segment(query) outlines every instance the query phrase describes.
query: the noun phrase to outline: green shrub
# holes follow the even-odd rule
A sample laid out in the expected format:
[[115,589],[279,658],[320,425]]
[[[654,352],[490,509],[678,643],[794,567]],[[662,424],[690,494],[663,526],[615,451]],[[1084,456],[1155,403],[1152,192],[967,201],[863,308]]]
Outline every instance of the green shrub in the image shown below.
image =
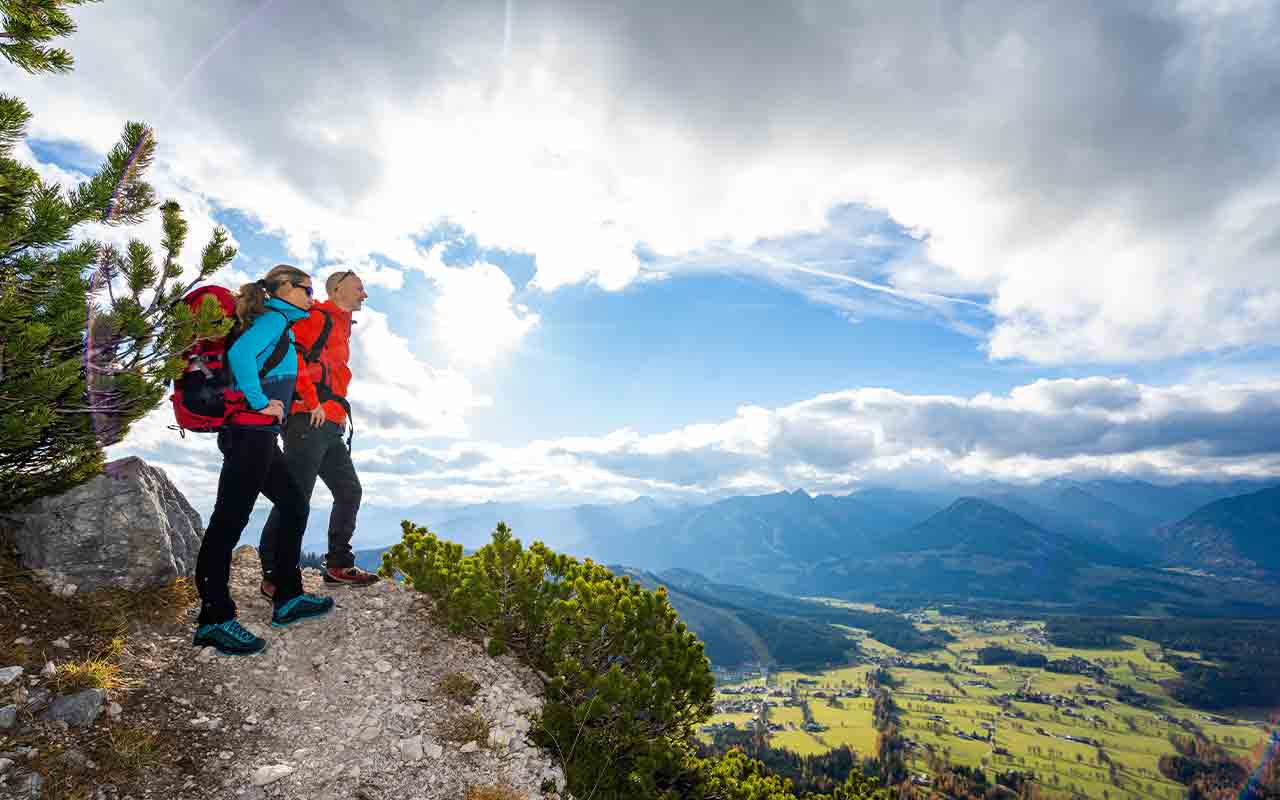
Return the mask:
[[[680,621],[663,588],[651,592],[595,563],[555,553],[537,541],[526,549],[504,523],[499,523],[489,544],[467,557],[459,544],[440,539],[435,533],[405,521],[402,541],[385,552],[380,572],[385,576],[402,575],[408,585],[431,596],[436,616],[453,633],[487,642],[490,655],[511,652],[537,671],[544,682],[544,705],[532,728],[531,737],[561,762],[570,791],[575,797],[610,800],[797,800],[788,781],[765,773],[763,766],[738,752],[716,759],[697,759],[693,750],[695,728],[711,716],[714,683],[701,641]],[[833,800],[853,800],[878,796],[857,772]]]

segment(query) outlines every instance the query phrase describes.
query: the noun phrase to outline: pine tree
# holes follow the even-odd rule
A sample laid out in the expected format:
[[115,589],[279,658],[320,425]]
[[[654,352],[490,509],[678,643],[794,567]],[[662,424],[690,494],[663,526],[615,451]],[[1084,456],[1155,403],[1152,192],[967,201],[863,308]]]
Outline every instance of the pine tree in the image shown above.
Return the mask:
[[[211,308],[195,316],[178,300],[191,286],[222,268],[236,255],[223,229],[217,229],[202,254],[198,279],[185,286],[176,283],[183,272],[178,260],[188,229],[176,202],[162,205],[164,259],[157,266],[151,248],[135,239],[122,252],[88,239],[76,239],[77,230],[93,222],[117,226],[135,224],[157,205],[153,189],[142,178],[157,146],[151,128],[131,121],[97,175],[71,189],[43,182],[35,171],[10,157],[23,137],[31,115],[18,98],[0,93],[0,513],[40,496],[69,489],[101,471],[104,447],[122,440],[132,423],[157,406],[163,397],[165,380],[176,376],[182,368],[180,352],[197,337],[219,334],[227,325]],[[0,54],[28,72],[61,72],[71,68],[70,55],[45,43],[75,29],[64,9],[84,0],[0,0],[4,29],[0,36]]]
[[66,9],[98,0],[0,0],[0,19],[3,23],[3,30],[0,34],[0,54],[12,63],[29,72],[68,72],[74,63],[71,55],[63,48],[50,48],[45,45],[56,38],[70,35],[77,29]]

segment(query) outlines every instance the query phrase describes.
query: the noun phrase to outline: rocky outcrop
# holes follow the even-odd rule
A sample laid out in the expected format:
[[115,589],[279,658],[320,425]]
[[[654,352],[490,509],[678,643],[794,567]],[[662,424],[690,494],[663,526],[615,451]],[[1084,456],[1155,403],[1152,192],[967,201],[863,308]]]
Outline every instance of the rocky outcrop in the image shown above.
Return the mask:
[[[512,657],[489,658],[476,643],[453,638],[427,620],[427,596],[384,582],[368,588],[328,587],[309,569],[305,579],[311,590],[332,595],[338,604],[331,615],[282,630],[268,626],[269,604],[257,593],[260,566],[255,549],[244,545],[234,554],[232,588],[242,624],[268,639],[265,653],[248,659],[217,656],[210,647],[196,655],[190,680],[214,691],[222,707],[192,712],[187,727],[235,735],[241,745],[225,751],[227,795],[242,800],[303,797],[319,800],[408,797],[438,800],[461,798],[474,786],[505,785],[524,798],[564,798],[564,774],[551,757],[528,741],[531,716],[541,708],[541,681]],[[473,699],[464,705],[440,692],[442,677],[461,672],[480,685]],[[488,736],[464,741],[451,734],[450,720],[459,714],[481,718]]]
[[203,531],[199,515],[162,471],[135,457],[110,462],[99,476],[59,496],[43,498],[4,517],[5,532],[17,550],[23,566],[34,571],[60,595],[111,587],[135,590],[160,585],[193,573]]
[[[129,628],[120,663],[121,673],[137,678],[127,686],[59,693],[53,670],[36,668],[32,660],[0,672],[10,683],[0,689],[0,797],[41,797],[41,784],[87,787],[94,800],[396,800],[461,800],[480,787],[504,789],[475,795],[533,800],[570,800],[558,758],[529,740],[534,717],[541,708],[543,679],[511,656],[489,657],[478,643],[452,636],[433,621],[429,597],[386,581],[364,589],[323,583],[318,569],[303,570],[306,589],[335,598],[333,613],[282,629],[270,626],[271,605],[259,592],[261,565],[254,548],[246,546],[235,551],[230,585],[242,624],[267,639],[269,649],[254,657],[225,657],[190,644],[194,613],[155,624],[141,619]],[[155,731],[153,760],[130,776],[110,766],[115,740],[129,744]],[[20,639],[62,661],[80,661],[95,652],[75,636],[70,650],[54,647],[38,632]],[[28,615],[28,630],[44,623]]]

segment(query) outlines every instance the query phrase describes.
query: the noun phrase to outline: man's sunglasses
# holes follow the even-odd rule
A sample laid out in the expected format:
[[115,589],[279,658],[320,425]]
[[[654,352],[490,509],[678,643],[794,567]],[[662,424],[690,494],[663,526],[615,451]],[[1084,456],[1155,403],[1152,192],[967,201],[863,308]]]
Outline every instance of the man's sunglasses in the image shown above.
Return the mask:
[[343,283],[347,278],[355,276],[356,272],[353,270],[349,270],[341,274],[341,276],[333,285],[335,290]]

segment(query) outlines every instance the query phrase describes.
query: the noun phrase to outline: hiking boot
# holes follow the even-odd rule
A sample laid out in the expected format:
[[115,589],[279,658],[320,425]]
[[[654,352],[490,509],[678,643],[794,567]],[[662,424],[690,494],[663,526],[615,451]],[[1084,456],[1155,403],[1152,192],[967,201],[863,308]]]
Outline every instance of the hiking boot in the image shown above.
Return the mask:
[[267,579],[265,577],[260,584],[260,593],[269,600],[273,600],[276,589],[275,585]]
[[323,576],[323,582],[331,584],[345,584],[357,586],[366,586],[378,582],[381,578],[376,574],[354,566],[345,568],[331,567],[326,569]]
[[264,651],[267,646],[267,642],[241,626],[235,618],[220,623],[199,625],[193,638],[193,645],[200,647],[211,646],[224,655],[251,655]]
[[334,605],[333,599],[304,593],[285,602],[274,610],[271,622],[272,627],[284,627],[309,618],[321,616],[330,612]]

